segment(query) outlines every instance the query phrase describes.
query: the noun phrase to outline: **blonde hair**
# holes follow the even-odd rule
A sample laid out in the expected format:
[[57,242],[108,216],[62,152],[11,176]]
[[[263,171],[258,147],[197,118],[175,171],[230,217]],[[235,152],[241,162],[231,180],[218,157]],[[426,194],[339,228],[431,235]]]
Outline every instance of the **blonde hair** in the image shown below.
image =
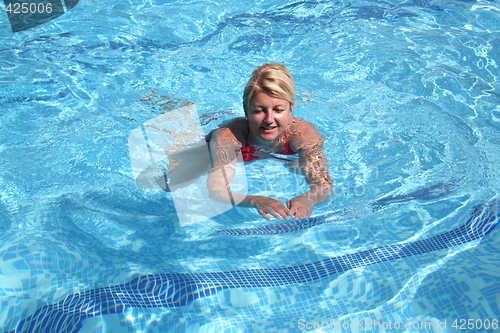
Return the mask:
[[257,93],[262,92],[287,100],[291,105],[294,101],[295,95],[295,88],[293,78],[291,74],[284,65],[277,63],[269,63],[258,67],[255,69],[244,90],[243,97],[243,106],[246,114],[251,100]]

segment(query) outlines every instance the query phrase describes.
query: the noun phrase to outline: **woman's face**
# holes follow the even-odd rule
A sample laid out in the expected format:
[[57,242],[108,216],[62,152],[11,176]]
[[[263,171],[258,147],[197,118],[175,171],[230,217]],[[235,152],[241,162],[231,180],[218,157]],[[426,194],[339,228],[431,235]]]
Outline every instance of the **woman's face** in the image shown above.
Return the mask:
[[286,129],[291,119],[294,104],[289,102],[288,101],[263,92],[259,92],[253,96],[250,102],[247,114],[250,131],[259,138],[266,141],[274,141],[282,135]]

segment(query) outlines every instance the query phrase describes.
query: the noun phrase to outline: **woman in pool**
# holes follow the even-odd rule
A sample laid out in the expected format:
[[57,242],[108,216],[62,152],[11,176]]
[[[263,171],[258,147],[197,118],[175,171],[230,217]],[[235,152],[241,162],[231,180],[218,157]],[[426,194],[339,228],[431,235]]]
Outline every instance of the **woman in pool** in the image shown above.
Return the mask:
[[[257,68],[253,73],[244,90],[243,104],[246,117],[235,119],[213,131],[210,138],[210,146],[212,165],[208,180],[208,186],[211,198],[215,200],[237,202],[244,205],[256,207],[261,215],[269,220],[269,214],[279,219],[306,218],[310,216],[314,205],[326,201],[332,195],[332,184],[327,169],[326,159],[322,150],[323,139],[312,124],[293,116],[295,89],[293,79],[286,67],[280,64],[266,64]],[[298,156],[299,167],[310,187],[309,191],[287,201],[286,205],[275,199],[262,196],[241,195],[230,191],[231,182],[235,174],[235,166],[236,156],[241,152],[244,161],[248,162],[260,158],[277,158],[288,161],[287,157],[291,155]]]

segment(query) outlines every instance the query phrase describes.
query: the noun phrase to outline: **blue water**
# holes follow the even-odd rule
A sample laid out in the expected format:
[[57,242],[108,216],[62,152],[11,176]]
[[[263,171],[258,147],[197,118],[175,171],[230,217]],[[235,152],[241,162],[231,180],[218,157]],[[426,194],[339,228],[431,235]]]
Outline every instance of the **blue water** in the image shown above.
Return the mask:
[[[0,81],[1,87],[0,150],[0,331],[43,332],[321,332],[356,332],[356,323],[366,324],[360,332],[402,332],[395,324],[413,323],[408,332],[463,332],[461,320],[474,320],[467,332],[495,332],[494,320],[500,319],[500,238],[498,231],[500,95],[499,88],[500,7],[494,1],[389,1],[284,1],[247,3],[188,1],[174,3],[82,1],[68,13],[48,23],[23,32],[11,33],[6,14],[0,15]],[[283,62],[294,75],[297,87],[296,115],[314,123],[325,138],[325,151],[336,190],[330,201],[315,207],[313,218],[290,223],[263,220],[254,209],[239,207],[195,224],[180,225],[170,193],[138,187],[133,177],[127,139],[132,131],[144,122],[192,101],[196,107],[206,133],[233,115],[242,115],[241,97],[244,84],[255,66],[272,61]],[[268,160],[246,165],[249,192],[272,196],[284,201],[307,187],[302,178],[289,172],[280,162]],[[334,327],[333,320],[348,326]]]

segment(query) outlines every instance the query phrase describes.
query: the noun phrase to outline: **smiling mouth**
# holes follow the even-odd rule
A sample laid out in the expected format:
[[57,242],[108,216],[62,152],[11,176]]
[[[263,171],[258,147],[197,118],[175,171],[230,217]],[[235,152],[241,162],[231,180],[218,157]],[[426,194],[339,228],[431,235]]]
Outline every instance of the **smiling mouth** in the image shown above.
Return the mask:
[[267,127],[262,126],[261,128],[266,131],[269,131],[274,129],[278,127],[277,126],[273,126]]

